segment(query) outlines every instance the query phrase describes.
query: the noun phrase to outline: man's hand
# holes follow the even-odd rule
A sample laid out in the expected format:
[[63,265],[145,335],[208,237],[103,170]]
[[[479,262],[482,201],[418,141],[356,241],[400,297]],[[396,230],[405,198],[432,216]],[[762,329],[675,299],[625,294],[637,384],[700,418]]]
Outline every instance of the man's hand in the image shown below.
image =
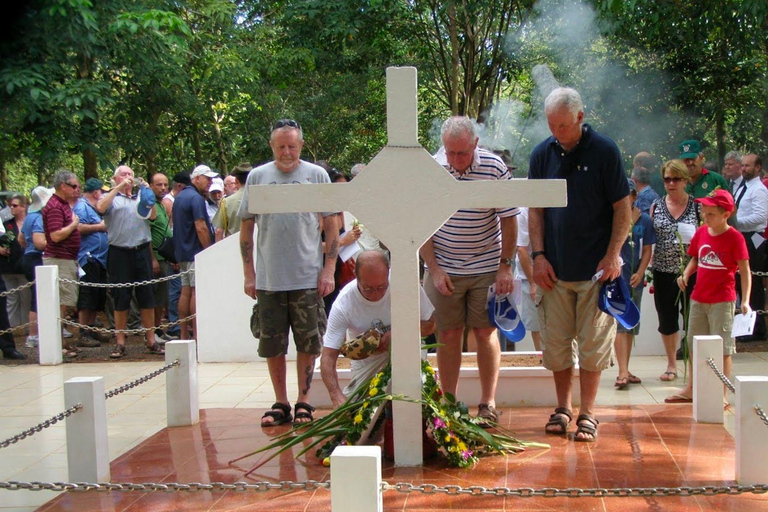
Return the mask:
[[10,255],[10,248],[6,247],[0,247],[0,256],[2,256],[6,257]]
[[503,295],[511,293],[514,289],[514,278],[512,268],[505,265],[500,265],[498,270],[497,270],[495,282],[496,294]]
[[253,299],[257,299],[257,293],[255,275],[246,275],[244,278],[244,290],[245,294]]
[[743,315],[747,315],[752,311],[750,306],[749,305],[746,301],[742,301],[741,308],[740,308]]
[[530,282],[530,287],[529,285],[530,291],[530,295],[531,299],[535,304],[536,294],[537,284],[534,282]]
[[614,257],[607,255],[599,262],[596,272],[604,271],[598,280],[602,281],[610,281],[615,279],[621,275],[621,259],[618,255]]
[[320,274],[317,287],[319,296],[324,297],[334,291],[335,285],[333,273],[324,267]]
[[533,272],[535,284],[546,290],[552,290],[557,279],[553,268],[544,255],[538,256],[533,260]]
[[446,272],[439,267],[429,269],[435,288],[438,292],[445,296],[451,296],[453,292],[454,288],[450,278]]
[[157,260],[153,258],[152,261],[152,266],[153,274],[157,276],[161,275],[161,268],[158,261]]
[[73,225],[76,229],[80,223],[80,219],[78,215],[73,212],[72,215],[72,227]]
[[643,274],[639,272],[635,272],[631,277],[630,282],[630,288],[634,288],[638,286],[642,283],[643,279]]
[[391,331],[388,331],[382,335],[379,342],[379,345],[372,355],[375,355],[383,353],[389,350],[390,345],[391,341]]

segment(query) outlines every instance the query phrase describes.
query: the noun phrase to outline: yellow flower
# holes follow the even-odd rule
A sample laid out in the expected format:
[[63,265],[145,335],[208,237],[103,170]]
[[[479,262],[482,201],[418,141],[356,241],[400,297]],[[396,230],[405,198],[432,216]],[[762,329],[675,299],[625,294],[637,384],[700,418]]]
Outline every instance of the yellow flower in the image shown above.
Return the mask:
[[376,376],[370,381],[370,386],[373,387],[377,387],[379,383],[380,379],[380,374]]
[[444,442],[449,443],[451,439],[451,436],[450,435],[446,435],[444,439]]
[[378,389],[376,388],[371,388],[369,392],[369,396],[372,397],[376,396],[378,393]]
[[363,420],[363,418],[361,414],[359,414],[354,417],[354,423],[357,424],[361,423]]
[[330,457],[325,457],[322,462],[324,466],[329,467],[331,463],[330,461]]
[[430,366],[428,364],[425,368],[426,371],[431,374],[434,375],[435,373],[434,369]]
[[366,401],[362,404],[362,409],[366,409],[369,405],[369,403],[370,402]]
[[463,452],[467,451],[467,447],[465,443],[463,442],[459,442],[458,445],[458,450]]

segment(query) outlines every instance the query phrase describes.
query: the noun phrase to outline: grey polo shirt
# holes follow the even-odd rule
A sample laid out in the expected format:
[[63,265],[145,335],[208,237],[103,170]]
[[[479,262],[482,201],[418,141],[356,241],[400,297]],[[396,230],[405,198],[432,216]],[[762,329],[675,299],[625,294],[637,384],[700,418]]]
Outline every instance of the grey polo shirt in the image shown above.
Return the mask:
[[126,248],[131,248],[151,241],[151,234],[150,221],[139,216],[137,212],[138,198],[134,199],[119,193],[114,199],[111,206],[105,211],[104,218],[107,229],[109,245]]

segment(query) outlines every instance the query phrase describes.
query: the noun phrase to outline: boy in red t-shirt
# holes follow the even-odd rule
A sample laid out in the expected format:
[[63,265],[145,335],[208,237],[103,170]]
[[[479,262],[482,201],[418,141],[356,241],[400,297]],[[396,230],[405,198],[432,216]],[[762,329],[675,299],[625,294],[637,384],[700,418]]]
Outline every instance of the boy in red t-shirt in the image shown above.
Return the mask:
[[[692,346],[693,337],[699,335],[718,335],[723,338],[724,356],[723,373],[729,377],[732,367],[732,355],[736,352],[735,341],[731,335],[736,296],[735,275],[737,268],[740,274],[742,297],[748,297],[751,290],[751,277],[747,247],[742,234],[726,223],[734,208],[733,196],[725,190],[719,189],[702,198],[696,199],[702,206],[702,215],[706,224],[697,230],[688,249],[688,254],[692,257],[682,275],[678,279],[678,284],[684,294],[688,278],[697,271],[697,277],[691,296],[688,325],[688,344]],[[680,392],[665,399],[666,403],[691,403],[693,394],[691,373],[687,386]],[[745,315],[750,311],[748,300],[742,300],[741,311]],[[690,360],[688,369],[692,372],[692,364]]]

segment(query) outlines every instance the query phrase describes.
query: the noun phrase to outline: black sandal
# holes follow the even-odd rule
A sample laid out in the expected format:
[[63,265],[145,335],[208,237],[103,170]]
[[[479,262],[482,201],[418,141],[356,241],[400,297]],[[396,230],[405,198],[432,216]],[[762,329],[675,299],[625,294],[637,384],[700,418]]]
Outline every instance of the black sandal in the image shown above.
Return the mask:
[[[545,426],[545,433],[551,435],[566,435],[568,426],[569,426],[572,420],[572,411],[564,407],[558,407],[549,418],[549,420]],[[552,426],[559,426],[563,431],[558,431],[548,430]],[[567,423],[563,418],[564,415],[568,418]]]
[[[272,405],[271,410],[265,412],[261,419],[261,426],[264,427],[276,426],[291,422],[292,418],[291,413],[291,407],[292,406],[277,402]],[[264,418],[273,418],[273,422],[265,422]]]
[[[595,442],[598,436],[597,432],[598,420],[585,414],[581,414],[577,419],[577,424],[578,428],[574,440],[577,442]],[[579,433],[588,435],[592,437],[578,437]]]
[[[303,425],[311,422],[315,419],[312,414],[316,409],[308,403],[302,402],[297,402],[294,406],[294,418],[293,425]],[[299,409],[302,409],[302,412],[299,412]],[[305,421],[296,421],[298,420],[307,420]]]
[[165,350],[162,346],[157,343],[153,343],[152,345],[148,346],[147,347],[147,351],[149,354],[164,355],[165,355]]
[[496,410],[492,405],[486,403],[482,403],[478,405],[477,423],[480,427],[485,428],[489,428],[493,426],[498,423],[498,414]]
[[109,357],[113,359],[117,359],[121,358],[125,355],[126,351],[126,346],[123,344],[116,344],[116,345]]

